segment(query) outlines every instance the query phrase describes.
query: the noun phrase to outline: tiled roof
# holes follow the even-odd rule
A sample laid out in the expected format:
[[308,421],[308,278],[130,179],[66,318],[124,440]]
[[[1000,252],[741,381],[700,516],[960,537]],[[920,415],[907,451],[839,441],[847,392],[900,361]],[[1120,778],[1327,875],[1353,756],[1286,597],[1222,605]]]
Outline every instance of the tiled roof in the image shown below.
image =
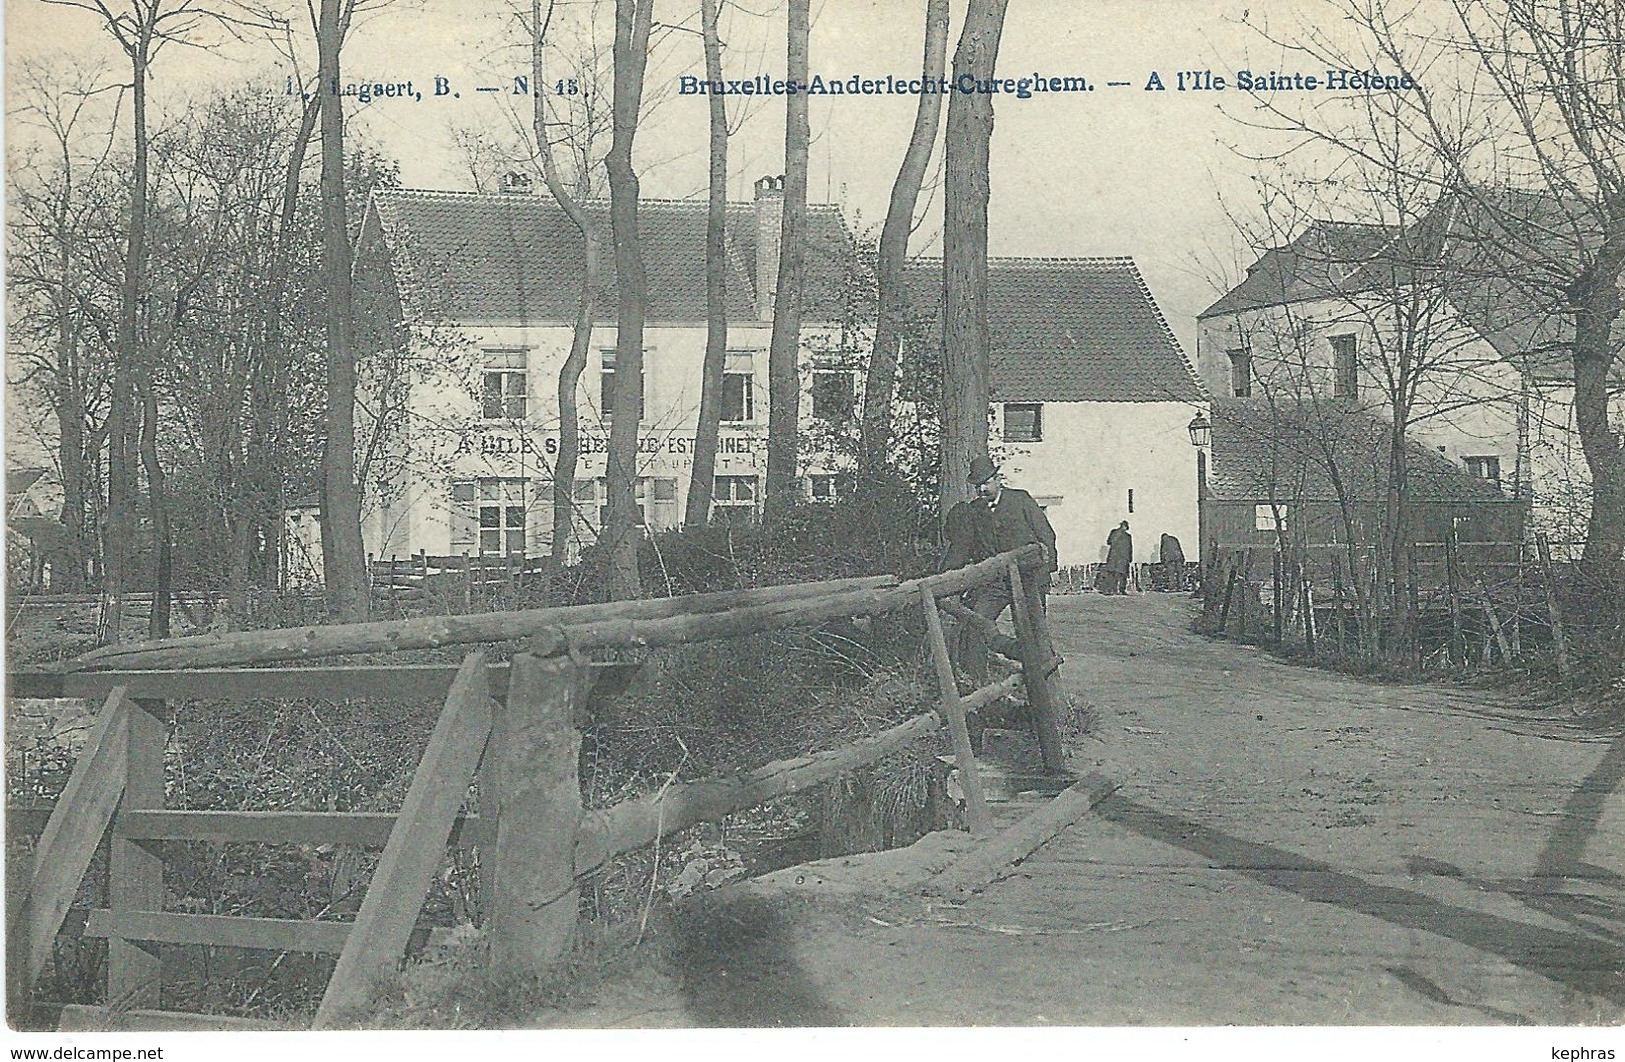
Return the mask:
[[[1282,500],[1333,502],[1339,500],[1333,472],[1351,502],[1382,502],[1386,497],[1388,474],[1386,459],[1389,425],[1371,414],[1329,405],[1321,407],[1269,406],[1259,401],[1214,401],[1211,412],[1213,465],[1207,489],[1217,499],[1249,501]],[[1412,498],[1419,501],[1467,501],[1503,498],[1498,485],[1470,474],[1440,454],[1414,442],[1410,444],[1406,476]]]
[[1273,305],[1327,297],[1366,289],[1360,266],[1381,252],[1399,231],[1389,226],[1322,221],[1316,221],[1288,245],[1268,250],[1247,272],[1246,278],[1197,316],[1201,319]]
[[[1118,258],[995,258],[988,260],[991,396],[1000,401],[1202,401],[1206,394],[1132,259]],[[907,278],[916,312],[939,341],[941,334],[942,260],[922,259],[909,264]]]
[[[584,260],[583,240],[573,224],[548,193],[500,194],[392,189],[375,193],[372,203],[397,271],[410,274],[413,283],[402,286],[452,321],[509,322],[568,320],[574,318]],[[706,204],[703,200],[640,200],[639,221],[650,294],[647,317],[650,323],[703,321],[706,317],[705,258]],[[809,320],[836,320],[854,242],[835,206],[809,204],[805,297]],[[729,316],[732,321],[755,320],[756,220],[752,203],[729,203],[727,219]],[[589,201],[585,206],[603,234],[602,277],[597,303],[601,320],[613,320],[617,300],[607,201]]]

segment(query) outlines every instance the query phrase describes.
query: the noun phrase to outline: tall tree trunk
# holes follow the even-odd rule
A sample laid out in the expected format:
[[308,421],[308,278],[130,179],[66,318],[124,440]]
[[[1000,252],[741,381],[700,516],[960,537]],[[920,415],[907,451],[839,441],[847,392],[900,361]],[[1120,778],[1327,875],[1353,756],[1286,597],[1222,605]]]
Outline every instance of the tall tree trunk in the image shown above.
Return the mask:
[[340,12],[341,0],[321,0],[318,34],[319,67],[317,88],[321,95],[323,239],[323,273],[326,289],[327,383],[326,442],[323,458],[322,533],[325,580],[331,605],[342,620],[365,620],[370,608],[355,470],[354,421],[356,374],[352,312],[351,255],[346,215],[342,99],[331,91],[340,76],[340,54],[343,37]]
[[148,136],[146,126],[146,90],[153,31],[150,18],[137,27],[127,49],[132,65],[132,107],[133,141],[132,184],[126,236],[126,257],[121,286],[120,309],[108,417],[108,501],[104,534],[104,578],[100,641],[107,644],[119,642],[134,536],[132,516],[136,487],[131,434],[135,413],[134,376],[142,360],[139,350],[139,307],[145,285],[146,232],[148,191]]
[[[868,470],[882,468],[890,444],[892,403],[907,295],[902,281],[914,212],[940,124],[941,94],[924,91],[920,96],[911,137],[896,178],[878,247],[876,274],[878,301],[875,337],[865,383],[862,429],[862,455]],[[921,77],[928,86],[940,83],[944,71],[950,14],[948,0],[928,0]]]
[[[940,495],[943,511],[969,495],[968,476],[971,459],[988,454],[989,353],[990,339],[987,315],[987,209],[989,197],[989,161],[994,115],[991,95],[954,93],[948,107],[944,237],[945,335],[942,387],[942,465]],[[1008,0],[970,0],[954,59],[954,77],[992,78]]]
[[654,0],[616,0],[613,60],[614,70],[612,145],[605,161],[610,191],[612,232],[618,293],[617,340],[607,464],[607,516],[603,535],[609,558],[609,595],[612,600],[632,599],[641,595],[638,561],[639,536],[636,521],[637,442],[643,395],[642,378],[643,336],[647,302],[647,282],[638,227],[639,180],[632,166],[633,143],[637,131]]
[[318,85],[302,108],[300,120],[283,169],[279,208],[270,256],[257,349],[252,361],[251,408],[247,441],[244,449],[249,496],[246,500],[247,512],[237,516],[240,526],[235,537],[238,561],[232,574],[234,608],[242,609],[248,585],[272,591],[282,584],[285,454],[289,435],[286,404],[281,398],[286,362],[284,323],[286,289],[306,155],[315,133],[324,94]]
[[61,286],[57,298],[57,388],[54,396],[58,423],[58,461],[62,477],[64,499],[62,517],[70,545],[53,570],[53,577],[59,588],[72,592],[84,591],[86,583],[86,561],[89,554],[86,521],[90,477],[86,452],[84,395],[80,381],[77,337],[70,310],[73,286],[71,243],[67,229],[67,189],[58,218],[59,266],[61,273]]
[[543,19],[541,0],[532,0],[532,84],[537,87],[533,99],[533,129],[544,181],[556,202],[580,232],[584,245],[584,267],[570,351],[558,374],[559,448],[553,472],[551,564],[561,568],[568,558],[568,547],[574,531],[574,488],[580,450],[579,412],[577,399],[580,378],[586,367],[596,314],[596,295],[601,273],[602,242],[596,227],[581,204],[566,189],[558,173],[548,133],[545,103],[545,27],[553,9],[550,1],[547,19]]
[[144,359],[142,389],[142,414],[139,437],[139,453],[147,481],[149,516],[153,546],[153,595],[147,632],[152,639],[169,637],[171,624],[171,585],[173,550],[167,499],[166,479],[157,450],[157,429],[159,414],[157,395],[157,366],[149,356]]
[[1572,357],[1575,377],[1574,405],[1577,430],[1592,482],[1592,499],[1582,563],[1592,579],[1606,586],[1619,586],[1625,557],[1625,442],[1609,423],[1610,366],[1617,364],[1611,330],[1622,309],[1618,281],[1625,268],[1625,218],[1603,246],[1592,269],[1570,290],[1575,312],[1575,337]]
[[[709,189],[706,244],[707,333],[702,372],[701,395],[692,468],[685,510],[685,528],[692,530],[703,528],[708,522],[713,493],[725,370],[728,326],[727,307],[727,264],[725,238],[728,131],[724,96],[709,92]],[[723,79],[719,27],[719,0],[701,0],[702,35],[707,81],[714,86]]]
[[[773,307],[773,320],[768,367],[769,417],[763,518],[770,521],[791,509],[798,495],[797,462],[800,395],[800,338],[803,310],[806,214],[810,133],[807,95],[800,93],[786,97],[785,170],[779,265]],[[788,13],[786,80],[803,84],[808,80],[810,22],[810,0],[789,0]]]

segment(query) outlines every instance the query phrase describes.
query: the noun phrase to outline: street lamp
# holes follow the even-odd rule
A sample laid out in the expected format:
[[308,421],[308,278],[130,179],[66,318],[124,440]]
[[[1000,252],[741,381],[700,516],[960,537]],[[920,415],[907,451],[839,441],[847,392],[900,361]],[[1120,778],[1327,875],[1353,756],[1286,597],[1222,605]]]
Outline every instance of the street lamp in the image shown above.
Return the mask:
[[[1204,573],[1210,560],[1206,535],[1207,473],[1207,456],[1206,449],[1212,442],[1212,423],[1200,409],[1187,426],[1191,443],[1197,450],[1197,469],[1198,537],[1197,546],[1199,569]],[[1203,596],[1205,589],[1205,579],[1198,579],[1197,596]]]
[[1191,444],[1200,449],[1211,445],[1212,424],[1203,412],[1199,410],[1187,426]]

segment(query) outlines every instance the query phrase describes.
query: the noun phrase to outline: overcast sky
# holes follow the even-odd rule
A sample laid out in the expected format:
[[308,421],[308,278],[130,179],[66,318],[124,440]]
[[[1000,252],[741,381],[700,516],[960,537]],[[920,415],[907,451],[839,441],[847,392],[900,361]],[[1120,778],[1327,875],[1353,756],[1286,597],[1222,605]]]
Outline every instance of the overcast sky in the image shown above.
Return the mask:
[[[1254,27],[1267,24],[1278,40],[1340,30],[1319,0],[1011,0],[999,60],[1001,77],[1082,75],[1099,86],[1093,93],[998,97],[992,155],[991,254],[1017,256],[1130,256],[1136,259],[1189,354],[1194,354],[1194,317],[1243,263],[1224,208],[1247,209],[1253,166],[1234,150],[1258,148],[1262,135],[1244,124],[1257,102],[1245,92],[1178,92],[1172,79],[1178,70],[1211,69],[1233,80],[1236,70],[1315,70],[1317,65],[1268,42]],[[354,108],[353,131],[400,160],[406,185],[467,189],[470,178],[452,142],[451,127],[506,127],[513,97],[472,91],[477,85],[506,86],[529,65],[516,41],[509,0],[421,0],[377,14],[356,29],[345,55],[345,80],[411,81],[424,100],[385,99]],[[812,98],[811,199],[841,203],[862,224],[879,226],[913,118],[912,96]],[[666,33],[650,75],[650,93],[667,93],[639,135],[638,159],[646,195],[669,197],[704,195],[706,101],[670,92],[679,74],[704,74],[697,34],[680,30]],[[828,79],[918,72],[923,1],[815,0],[810,69]],[[291,70],[264,45],[226,41],[208,50],[169,48],[153,72],[159,108],[175,109],[208,89],[257,76],[279,85]],[[30,0],[6,3],[8,58],[40,54],[117,55],[91,15]],[[783,71],[783,0],[747,0],[724,21],[728,76]],[[758,101],[731,144],[731,186],[744,198],[754,177],[782,171],[783,102]],[[940,252],[940,197],[917,233],[914,251]],[[695,27],[694,4],[657,0],[657,19]],[[433,98],[435,76],[447,78],[458,98]],[[1152,70],[1169,83],[1169,92],[1144,91]],[[963,4],[955,0],[950,55]]]

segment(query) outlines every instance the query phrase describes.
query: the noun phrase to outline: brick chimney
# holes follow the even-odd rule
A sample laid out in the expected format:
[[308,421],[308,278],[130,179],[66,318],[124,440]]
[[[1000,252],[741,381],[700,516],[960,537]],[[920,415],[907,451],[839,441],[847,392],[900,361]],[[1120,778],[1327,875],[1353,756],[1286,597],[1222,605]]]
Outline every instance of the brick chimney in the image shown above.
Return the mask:
[[762,176],[755,183],[754,205],[756,226],[755,257],[756,263],[755,278],[757,319],[763,321],[771,321],[778,277],[784,197],[784,176]]

